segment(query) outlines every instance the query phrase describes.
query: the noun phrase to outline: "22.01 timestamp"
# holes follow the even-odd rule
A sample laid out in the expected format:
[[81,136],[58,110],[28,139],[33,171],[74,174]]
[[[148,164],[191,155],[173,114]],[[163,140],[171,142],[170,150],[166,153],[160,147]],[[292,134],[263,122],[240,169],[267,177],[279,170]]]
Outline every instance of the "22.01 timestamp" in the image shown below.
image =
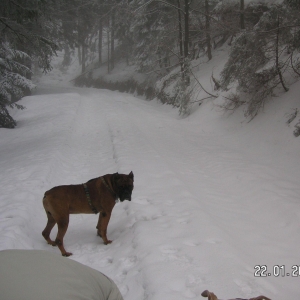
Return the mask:
[[286,268],[285,265],[274,265],[272,269],[271,270],[265,265],[256,265],[254,268],[254,277],[267,277],[271,276],[278,277],[300,277],[300,265],[294,265],[289,269]]

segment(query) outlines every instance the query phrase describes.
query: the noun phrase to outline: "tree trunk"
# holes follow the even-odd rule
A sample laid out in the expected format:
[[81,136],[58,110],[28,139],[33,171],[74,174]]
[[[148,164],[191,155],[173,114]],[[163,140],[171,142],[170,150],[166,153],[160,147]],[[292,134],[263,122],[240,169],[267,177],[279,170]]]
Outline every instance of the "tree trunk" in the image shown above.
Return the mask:
[[85,39],[83,39],[82,42],[82,60],[81,58],[82,64],[82,73],[84,73],[86,68],[85,64],[86,58],[86,50]]
[[109,74],[110,70],[110,33],[108,28],[107,30],[107,71]]
[[111,13],[111,71],[114,67],[114,62],[115,64],[114,60],[115,58],[114,51],[114,33],[115,19],[115,15],[113,10]]
[[83,64],[82,63],[81,48],[79,43],[78,48],[78,55],[79,65]]
[[178,35],[179,40],[180,58],[179,57],[181,68],[181,72],[183,72],[183,38],[182,25],[181,10],[180,12],[181,7],[180,4],[180,0],[177,0],[178,14],[178,25],[179,37]]
[[179,37],[179,41],[180,55],[181,59],[183,56],[183,39],[182,24],[181,13],[180,8],[181,10],[180,1],[181,0],[177,0],[178,14],[178,21]]
[[126,50],[125,54],[126,58],[126,65],[129,66],[129,41],[126,41],[126,48],[125,46]]
[[[211,60],[212,58],[212,49],[211,44],[210,27],[210,23],[209,8],[209,4],[208,0],[205,0],[205,22],[206,40],[207,52],[208,60]],[[244,0],[240,0],[242,1]]]
[[187,58],[189,54],[189,0],[185,0],[185,5],[184,22],[184,33],[185,31],[184,38],[184,58]]
[[276,55],[276,67],[280,82],[282,86],[286,92],[289,90],[286,86],[284,82],[284,79],[282,74],[280,65],[279,64],[279,40],[280,28],[279,30],[280,24],[280,19],[278,15],[277,23],[278,29],[277,27],[276,38],[276,47],[275,51]]
[[99,20],[99,24],[98,41],[98,53],[99,61],[99,65],[102,64],[102,48],[103,32],[103,27],[102,16]]
[[190,5],[189,0],[185,0],[184,3],[185,7],[184,8],[185,11],[184,16],[184,59],[185,59],[183,67],[183,78],[187,87],[190,83],[190,79],[188,67],[188,61],[187,61],[189,54],[189,3]]
[[244,0],[240,0],[240,23],[241,29],[245,29],[245,24],[244,9]]
[[64,57],[62,63],[62,67],[66,67],[70,66],[71,60],[71,52],[69,46],[69,44],[67,43],[65,43],[64,48]]

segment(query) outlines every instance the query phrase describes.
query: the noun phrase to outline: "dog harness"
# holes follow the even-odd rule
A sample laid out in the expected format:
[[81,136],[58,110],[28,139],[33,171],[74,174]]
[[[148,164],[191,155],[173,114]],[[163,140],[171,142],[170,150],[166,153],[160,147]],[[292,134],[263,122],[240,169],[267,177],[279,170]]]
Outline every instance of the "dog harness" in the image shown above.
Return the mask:
[[92,211],[96,214],[98,213],[97,209],[94,207],[91,201],[90,195],[87,187],[86,183],[83,184],[84,189],[88,202],[89,205]]

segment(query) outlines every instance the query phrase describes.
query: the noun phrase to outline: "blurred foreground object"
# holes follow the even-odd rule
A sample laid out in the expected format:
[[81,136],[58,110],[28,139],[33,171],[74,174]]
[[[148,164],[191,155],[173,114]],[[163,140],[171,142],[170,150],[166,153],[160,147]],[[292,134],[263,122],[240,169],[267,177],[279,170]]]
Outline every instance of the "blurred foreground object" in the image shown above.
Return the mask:
[[123,298],[114,282],[103,274],[89,267],[60,255],[40,250],[4,250],[0,252],[0,264],[1,268],[0,277],[0,282],[1,300],[63,300],[74,299],[87,300],[123,300]]

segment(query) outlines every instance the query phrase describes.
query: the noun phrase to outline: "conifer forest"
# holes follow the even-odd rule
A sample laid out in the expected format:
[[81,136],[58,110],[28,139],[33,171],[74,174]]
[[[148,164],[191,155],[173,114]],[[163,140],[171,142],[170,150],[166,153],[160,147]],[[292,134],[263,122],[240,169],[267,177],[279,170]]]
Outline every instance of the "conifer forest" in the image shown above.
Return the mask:
[[[286,93],[289,89],[289,77],[298,78],[300,74],[300,0],[267,1],[223,0],[1,0],[0,7],[0,127],[13,128],[17,124],[9,112],[10,107],[24,108],[16,102],[26,95],[30,95],[33,88],[32,76],[38,69],[48,73],[52,68],[52,60],[60,50],[64,53],[62,66],[67,68],[73,57],[77,58],[81,66],[81,75],[75,81],[76,85],[97,86],[97,82],[91,79],[89,72],[92,68],[105,65],[108,74],[113,70],[117,62],[122,61],[134,66],[136,71],[147,78],[143,84],[137,85],[133,82],[124,82],[110,88],[131,92],[137,89],[149,99],[157,98],[161,102],[176,106],[182,114],[187,114],[196,89],[204,88],[193,72],[193,62],[200,58],[208,61],[212,59],[216,50],[226,44],[230,46],[228,59],[221,73],[217,76],[211,75],[216,90],[227,90],[234,85],[234,91],[227,96],[224,109],[233,110],[242,105],[246,107],[245,116],[251,120],[259,113],[265,102],[280,89]],[[207,99],[216,97],[214,93],[207,92]],[[172,84],[173,93],[168,93],[166,88]],[[102,82],[98,85],[109,88],[109,83]],[[155,84],[160,79],[161,85]]]

